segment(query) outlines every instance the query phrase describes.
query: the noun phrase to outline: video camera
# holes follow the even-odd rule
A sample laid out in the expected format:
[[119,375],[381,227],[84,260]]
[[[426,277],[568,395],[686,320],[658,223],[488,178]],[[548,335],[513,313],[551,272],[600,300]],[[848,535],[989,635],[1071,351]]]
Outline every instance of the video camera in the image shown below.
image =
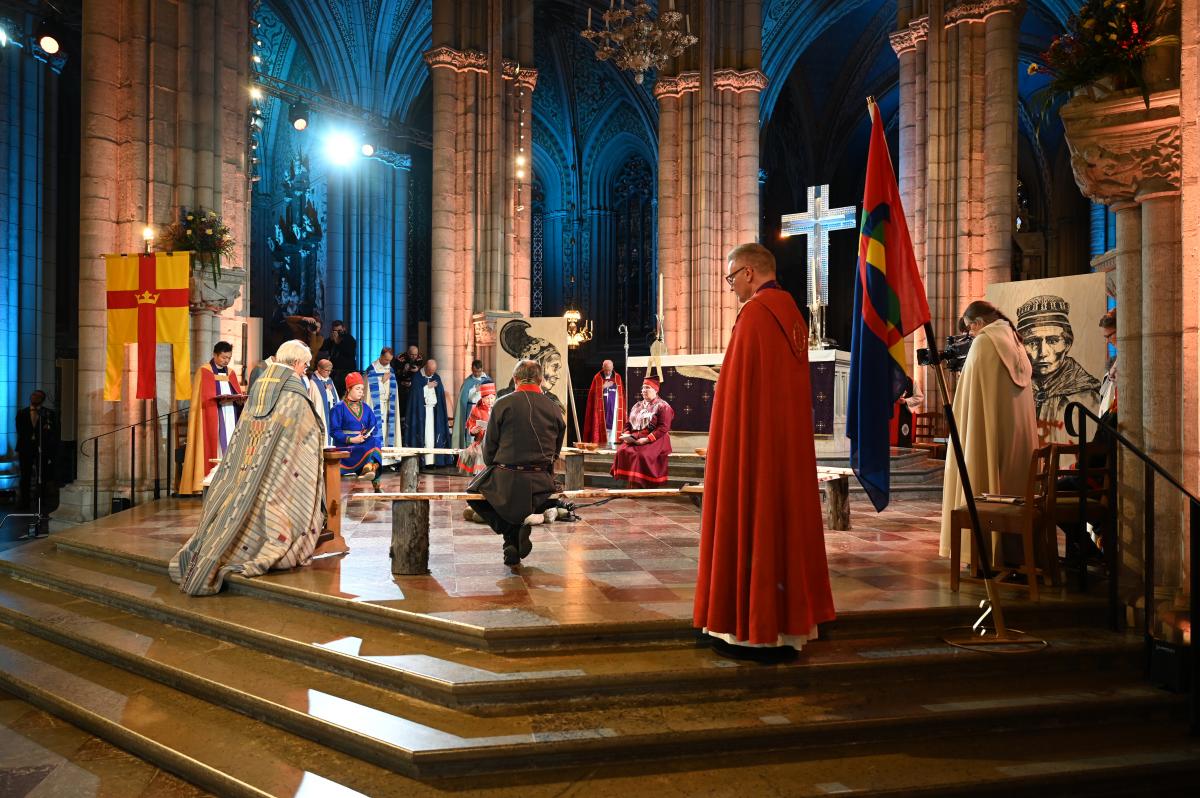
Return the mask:
[[[967,332],[961,334],[947,337],[945,349],[937,355],[937,360],[945,363],[947,369],[952,372],[957,373],[962,370],[973,340]],[[928,366],[935,364],[934,352],[929,349],[924,348],[917,351],[917,361],[919,365]]]

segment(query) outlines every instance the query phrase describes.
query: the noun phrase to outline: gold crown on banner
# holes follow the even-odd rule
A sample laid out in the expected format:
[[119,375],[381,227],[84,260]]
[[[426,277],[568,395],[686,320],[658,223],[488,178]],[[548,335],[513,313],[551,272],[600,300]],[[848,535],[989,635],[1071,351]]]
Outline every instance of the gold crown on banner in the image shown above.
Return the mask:
[[155,294],[150,293],[148,289],[142,293],[135,296],[136,300],[138,304],[157,304],[160,294],[155,293]]

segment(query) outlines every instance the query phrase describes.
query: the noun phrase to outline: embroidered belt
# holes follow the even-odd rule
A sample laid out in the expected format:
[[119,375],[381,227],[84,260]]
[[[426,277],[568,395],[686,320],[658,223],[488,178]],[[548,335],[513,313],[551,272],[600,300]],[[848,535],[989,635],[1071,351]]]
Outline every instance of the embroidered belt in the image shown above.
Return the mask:
[[513,471],[530,473],[543,472],[551,472],[552,466],[512,465],[496,463],[495,466],[501,469]]

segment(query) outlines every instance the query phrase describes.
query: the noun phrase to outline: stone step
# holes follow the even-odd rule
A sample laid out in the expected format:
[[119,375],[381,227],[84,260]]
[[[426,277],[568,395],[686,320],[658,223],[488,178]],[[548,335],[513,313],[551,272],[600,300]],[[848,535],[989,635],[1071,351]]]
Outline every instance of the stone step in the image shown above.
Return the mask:
[[[354,757],[417,778],[575,765],[588,762],[673,758],[679,755],[772,747],[796,748],[963,734],[983,734],[1017,725],[1033,728],[1041,724],[1092,725],[1115,722],[1126,716],[1165,717],[1181,703],[1177,697],[1134,683],[1127,673],[1038,673],[998,698],[992,681],[975,678],[912,682],[902,692],[865,674],[852,685],[811,689],[795,694],[748,696],[710,695],[699,713],[691,698],[683,704],[651,694],[617,706],[594,708],[583,702],[560,702],[553,712],[528,715],[484,715],[436,706],[334,674],[110,610],[87,602],[47,603],[26,596],[19,609],[8,609],[4,621],[45,641],[228,710],[234,711]],[[76,688],[59,695],[74,702]]]
[[[586,698],[596,703],[620,705],[630,696],[648,692],[696,697],[719,693],[750,695],[766,690],[799,692],[811,685],[837,685],[861,680],[868,672],[876,683],[893,684],[914,678],[1004,675],[1015,665],[1011,658],[982,656],[950,647],[932,633],[914,628],[935,621],[937,630],[968,620],[963,614],[878,612],[831,623],[826,640],[810,644],[796,663],[769,667],[726,659],[691,641],[562,649],[546,637],[535,659],[528,650],[494,653],[394,630],[369,615],[353,618],[326,614],[320,610],[265,601],[253,595],[226,594],[211,600],[184,596],[160,574],[103,561],[93,561],[49,549],[38,558],[38,567],[5,568],[0,578],[0,616],[12,623],[49,623],[57,614],[87,611],[101,619],[127,614],[137,621],[142,634],[161,625],[223,641],[335,674],[346,674],[367,683],[448,707],[507,706]],[[1066,628],[1044,634],[1053,644],[1038,656],[1039,668],[1046,673],[1130,669],[1138,665],[1139,641],[1096,629]],[[855,624],[872,636],[854,636]],[[1054,605],[1039,609],[1047,616]],[[1014,607],[1009,617],[1022,618]]]
[[[231,574],[225,593],[265,599],[328,616],[335,616],[463,646],[496,652],[552,646],[559,650],[596,647],[650,645],[694,640],[695,632],[690,621],[690,608],[682,608],[681,617],[602,622],[548,622],[546,617],[516,608],[457,613],[455,618],[447,618],[448,613],[421,613],[388,605],[299,589],[269,577],[249,579]],[[33,542],[9,554],[0,554],[0,571],[75,591],[76,581],[108,587],[110,576],[120,580],[143,578],[150,583],[144,590],[169,595],[188,609],[196,605],[172,590],[163,590],[168,559],[175,545],[147,539],[137,551],[96,539],[76,536]],[[914,633],[932,633],[973,619],[975,596],[984,597],[982,585],[966,585],[956,605],[913,609],[840,612],[836,621],[822,626],[822,634],[842,640],[890,635],[900,625]],[[1067,601],[1034,602],[1006,595],[1005,610],[1011,624],[1028,628],[1100,627],[1106,623],[1107,603],[1098,596],[1073,596]],[[45,567],[53,562],[82,571],[64,577]],[[143,571],[154,576],[137,577]]]

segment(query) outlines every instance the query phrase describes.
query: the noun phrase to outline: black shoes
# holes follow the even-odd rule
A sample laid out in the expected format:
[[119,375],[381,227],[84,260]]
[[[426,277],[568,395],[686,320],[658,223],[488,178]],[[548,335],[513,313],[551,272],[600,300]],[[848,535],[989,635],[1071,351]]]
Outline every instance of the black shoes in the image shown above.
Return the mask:
[[519,549],[520,559],[524,559],[532,552],[531,531],[531,527],[528,523],[521,527],[519,534]]
[[503,561],[505,565],[512,566],[518,565],[520,561],[520,556],[517,547],[510,545],[505,545],[503,548]]

